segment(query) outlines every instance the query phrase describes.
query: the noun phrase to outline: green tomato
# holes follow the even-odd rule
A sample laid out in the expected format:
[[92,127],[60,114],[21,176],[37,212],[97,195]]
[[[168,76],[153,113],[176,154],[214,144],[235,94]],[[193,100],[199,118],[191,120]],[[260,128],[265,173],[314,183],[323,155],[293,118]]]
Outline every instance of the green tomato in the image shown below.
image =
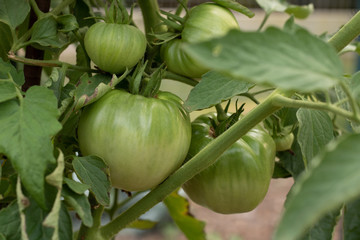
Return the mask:
[[196,6],[191,9],[189,13],[188,17],[185,23],[181,36],[185,42],[194,43],[205,41],[213,38],[220,37],[226,34],[229,30],[234,29],[238,29],[239,27],[238,23],[231,11],[226,8],[216,4],[212,3],[205,3]]
[[291,147],[293,143],[294,139],[294,135],[293,133],[289,133],[289,134],[278,136],[273,137],[274,141],[276,145],[276,151],[285,151],[291,149]]
[[161,55],[169,70],[181,75],[193,78],[199,78],[204,74],[210,70],[206,67],[202,65],[187,54],[182,47],[184,43],[194,43],[204,41],[225,35],[230,29],[238,29],[239,27],[236,19],[232,13],[227,9],[216,4],[209,3],[205,3],[196,6],[191,9],[187,18],[181,35],[182,39],[175,39],[166,44],[163,45],[161,49]]
[[137,28],[131,25],[110,23],[98,22],[90,27],[85,36],[84,41],[86,51],[93,62],[101,69],[107,72],[116,74],[123,72],[126,68],[130,68],[136,65],[139,60],[143,57],[146,49],[146,39],[144,34]]
[[138,95],[134,95],[122,90],[112,90],[97,101],[85,108],[79,120],[78,137],[81,153],[85,155],[95,155],[100,157],[109,165],[111,182],[114,187],[128,191],[140,191],[149,189],[158,185],[181,165],[185,159],[191,140],[191,125],[188,114],[183,108],[181,100],[175,95],[165,92],[159,92],[155,98],[148,98]]
[[168,68],[173,72],[181,75],[190,77],[195,78],[199,78],[210,69],[205,67],[200,64],[190,56],[182,49],[183,41],[179,39],[175,39],[167,43],[162,46],[161,51],[162,58],[166,63]]
[[[262,128],[262,127],[258,126],[252,129],[223,153],[213,165],[198,174],[183,185],[184,190],[193,201],[216,212],[224,214],[239,213],[251,211],[263,200],[267,192],[274,169],[275,155],[275,143],[269,134]],[[192,138],[188,156],[193,156],[215,139],[210,119],[217,121],[216,114],[210,113],[198,117],[192,124]]]

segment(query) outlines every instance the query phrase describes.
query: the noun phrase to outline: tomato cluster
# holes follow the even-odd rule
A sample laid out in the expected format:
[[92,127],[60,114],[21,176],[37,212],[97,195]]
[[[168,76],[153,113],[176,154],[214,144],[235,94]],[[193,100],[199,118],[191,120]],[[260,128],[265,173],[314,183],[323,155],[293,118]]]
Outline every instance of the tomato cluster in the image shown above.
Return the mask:
[[231,11],[219,5],[211,3],[205,3],[196,6],[191,9],[184,24],[180,39],[175,39],[163,45],[161,51],[162,57],[167,65],[168,69],[178,74],[193,78],[199,78],[209,70],[196,61],[184,51],[182,47],[186,43],[195,43],[205,41],[215,37],[219,37],[226,34],[230,29],[239,28],[237,21]]

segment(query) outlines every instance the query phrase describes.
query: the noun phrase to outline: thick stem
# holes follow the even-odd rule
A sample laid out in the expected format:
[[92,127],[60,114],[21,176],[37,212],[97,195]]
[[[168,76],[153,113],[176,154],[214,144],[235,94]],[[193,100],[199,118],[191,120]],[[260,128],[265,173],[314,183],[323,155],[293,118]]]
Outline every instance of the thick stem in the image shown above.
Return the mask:
[[108,239],[113,236],[122,229],[135,220],[141,215],[161,201],[168,195],[194,176],[214,163],[219,156],[229,147],[251,129],[267,117],[282,107],[272,105],[272,101],[275,96],[279,94],[276,90],[262,103],[255,108],[230,128],[214,140],[195,156],[187,162],[166,180],[143,198],[111,222],[100,228],[101,235]]
[[161,25],[161,20],[159,17],[160,12],[159,7],[157,0],[138,0],[138,3],[141,9],[143,17],[146,35],[149,42],[151,43],[154,37],[154,36],[150,35],[153,33],[157,33],[166,31],[166,27],[163,25]]
[[338,52],[339,52],[344,48],[353,40],[360,34],[360,11],[358,11],[338,32],[334,35],[332,37],[329,41],[330,44],[334,46],[337,51]]

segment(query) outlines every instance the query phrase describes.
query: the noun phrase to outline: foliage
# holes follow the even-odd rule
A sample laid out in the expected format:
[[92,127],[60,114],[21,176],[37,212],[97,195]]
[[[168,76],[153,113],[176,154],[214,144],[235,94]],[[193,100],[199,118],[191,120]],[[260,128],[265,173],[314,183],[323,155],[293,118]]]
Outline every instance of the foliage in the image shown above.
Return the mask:
[[[151,229],[157,225],[154,221],[143,219],[142,215],[162,200],[175,223],[188,239],[206,239],[205,223],[192,216],[187,198],[180,194],[180,188],[198,174],[217,163],[232,145],[260,124],[272,137],[291,136],[291,141],[277,152],[272,178],[293,178],[295,183],[288,195],[283,214],[273,238],[277,240],[306,239],[331,239],[335,227],[341,217],[345,239],[359,239],[359,157],[360,91],[360,73],[345,73],[340,55],[349,52],[359,53],[359,43],[353,40],[360,34],[360,13],[356,13],[338,32],[328,35],[317,36],[296,24],[297,19],[307,18],[314,10],[312,4],[301,6],[294,5],[282,0],[256,0],[266,14],[257,31],[243,31],[236,28],[235,19],[228,9],[251,18],[255,13],[233,0],[216,0],[199,8],[187,9],[187,0],[179,1],[179,7],[173,12],[161,11],[156,0],[137,0],[146,27],[143,35],[132,18],[133,8],[125,8],[123,1],[77,0],[51,1],[51,8],[47,9],[45,0],[0,0],[0,146],[0,239],[111,239],[124,228]],[[88,155],[79,145],[78,128],[86,109],[99,103],[108,92],[116,89],[130,92],[131,97],[161,101],[163,94],[181,120],[189,122],[188,115],[198,110],[216,108],[218,117],[211,123],[222,122],[216,131],[210,127],[205,133],[213,139],[185,159],[186,152],[182,154],[182,166],[168,172],[153,186],[146,188],[146,194],[140,191],[120,192],[111,179],[117,179],[117,173],[105,157]],[[132,119],[121,122],[118,117],[112,122],[132,131],[119,140],[113,127],[105,135],[99,132],[107,123],[91,129],[95,134],[85,140],[92,144],[101,138],[101,147],[123,159],[121,151],[115,151],[128,143],[138,157],[134,173],[141,173],[146,165],[141,161],[146,153],[155,152],[156,157],[150,157],[148,166],[155,166],[153,159],[167,158],[164,150],[170,140],[184,138],[181,132],[165,134],[157,123],[158,131],[150,136],[145,149],[139,128],[128,127],[138,119],[144,129],[151,130],[151,119],[146,121],[147,110],[161,111],[150,106],[143,110],[135,110],[126,102],[117,102],[130,113]],[[94,49],[95,39],[85,37],[88,30],[103,20],[116,26],[120,25],[137,33],[139,40],[125,39],[118,52],[119,43],[112,28],[107,32],[105,47]],[[183,103],[171,93],[158,92],[164,78],[191,85],[193,89]],[[195,10],[209,7],[221,8],[231,20],[228,26],[221,26],[216,15],[200,14]],[[252,101],[256,105],[239,118],[240,111],[228,117],[232,99],[239,101]],[[267,19],[274,12],[285,12],[290,15],[282,28],[271,27],[264,29]],[[73,51],[75,64],[58,60],[65,50]],[[181,59],[174,53],[163,61],[170,46],[181,53]],[[247,187],[259,179],[250,175],[242,184]],[[157,114],[156,122],[172,117],[176,114]],[[150,175],[143,174],[142,181],[147,182],[157,174],[156,169]],[[75,213],[82,225],[75,230],[72,217]],[[175,67],[180,61],[187,69],[179,71]],[[219,28],[207,33],[209,25]],[[176,125],[172,127],[184,131],[185,126]],[[266,94],[266,98],[258,98],[259,94]],[[109,117],[115,111],[111,111],[104,117]],[[110,220],[102,221],[107,214]],[[226,108],[221,107],[227,101]]]

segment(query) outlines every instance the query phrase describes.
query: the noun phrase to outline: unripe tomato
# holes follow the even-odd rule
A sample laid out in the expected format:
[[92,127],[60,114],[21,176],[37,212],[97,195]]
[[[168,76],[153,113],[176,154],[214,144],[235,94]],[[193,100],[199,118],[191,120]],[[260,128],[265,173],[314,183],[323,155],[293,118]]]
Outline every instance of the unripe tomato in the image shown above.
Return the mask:
[[184,110],[180,99],[171,93],[159,92],[156,98],[148,98],[138,95],[134,95],[122,90],[112,90],[97,101],[84,109],[79,122],[78,131],[78,137],[81,153],[85,155],[95,155],[101,157],[109,166],[112,185],[117,188],[129,191],[140,191],[152,188],[159,184],[180,166],[185,159],[191,139],[191,125],[188,114]]
[[136,65],[139,60],[143,57],[146,49],[146,39],[144,34],[137,28],[131,25],[111,23],[99,22],[90,27],[85,36],[84,41],[86,51],[93,62],[101,69],[110,73],[122,73],[126,68],[130,68]]
[[279,136],[277,136],[273,138],[276,145],[276,151],[285,151],[291,149],[291,147],[293,143],[294,139],[294,134],[292,133],[290,133],[285,135]]
[[183,42],[179,39],[175,39],[165,44],[161,49],[162,58],[166,63],[168,68],[175,73],[186,76],[199,78],[209,70],[200,64],[185,52],[182,48]]
[[185,23],[181,35],[182,39],[175,39],[167,43],[162,46],[162,57],[169,70],[181,75],[193,78],[200,78],[205,73],[209,71],[209,69],[200,64],[188,55],[182,48],[182,43],[196,43],[225,35],[229,30],[239,28],[237,21],[231,11],[219,5],[211,3],[206,3],[195,6],[191,9]]
[[[275,143],[269,134],[262,128],[262,127],[258,126],[251,130],[224,152],[213,165],[198,174],[183,185],[184,190],[193,201],[216,212],[224,214],[239,213],[251,211],[263,200],[268,190],[274,167],[275,153]],[[193,156],[210,143],[214,138],[214,136],[210,119],[217,121],[216,114],[210,113],[198,117],[192,124],[192,138],[188,156]]]
[[216,4],[212,3],[204,3],[194,7],[190,10],[189,15],[186,21],[181,35],[182,39],[186,42],[192,43],[196,43],[208,40],[213,38],[220,37],[226,34],[229,30],[234,29],[238,29],[239,27],[238,23],[231,11],[226,8]]

